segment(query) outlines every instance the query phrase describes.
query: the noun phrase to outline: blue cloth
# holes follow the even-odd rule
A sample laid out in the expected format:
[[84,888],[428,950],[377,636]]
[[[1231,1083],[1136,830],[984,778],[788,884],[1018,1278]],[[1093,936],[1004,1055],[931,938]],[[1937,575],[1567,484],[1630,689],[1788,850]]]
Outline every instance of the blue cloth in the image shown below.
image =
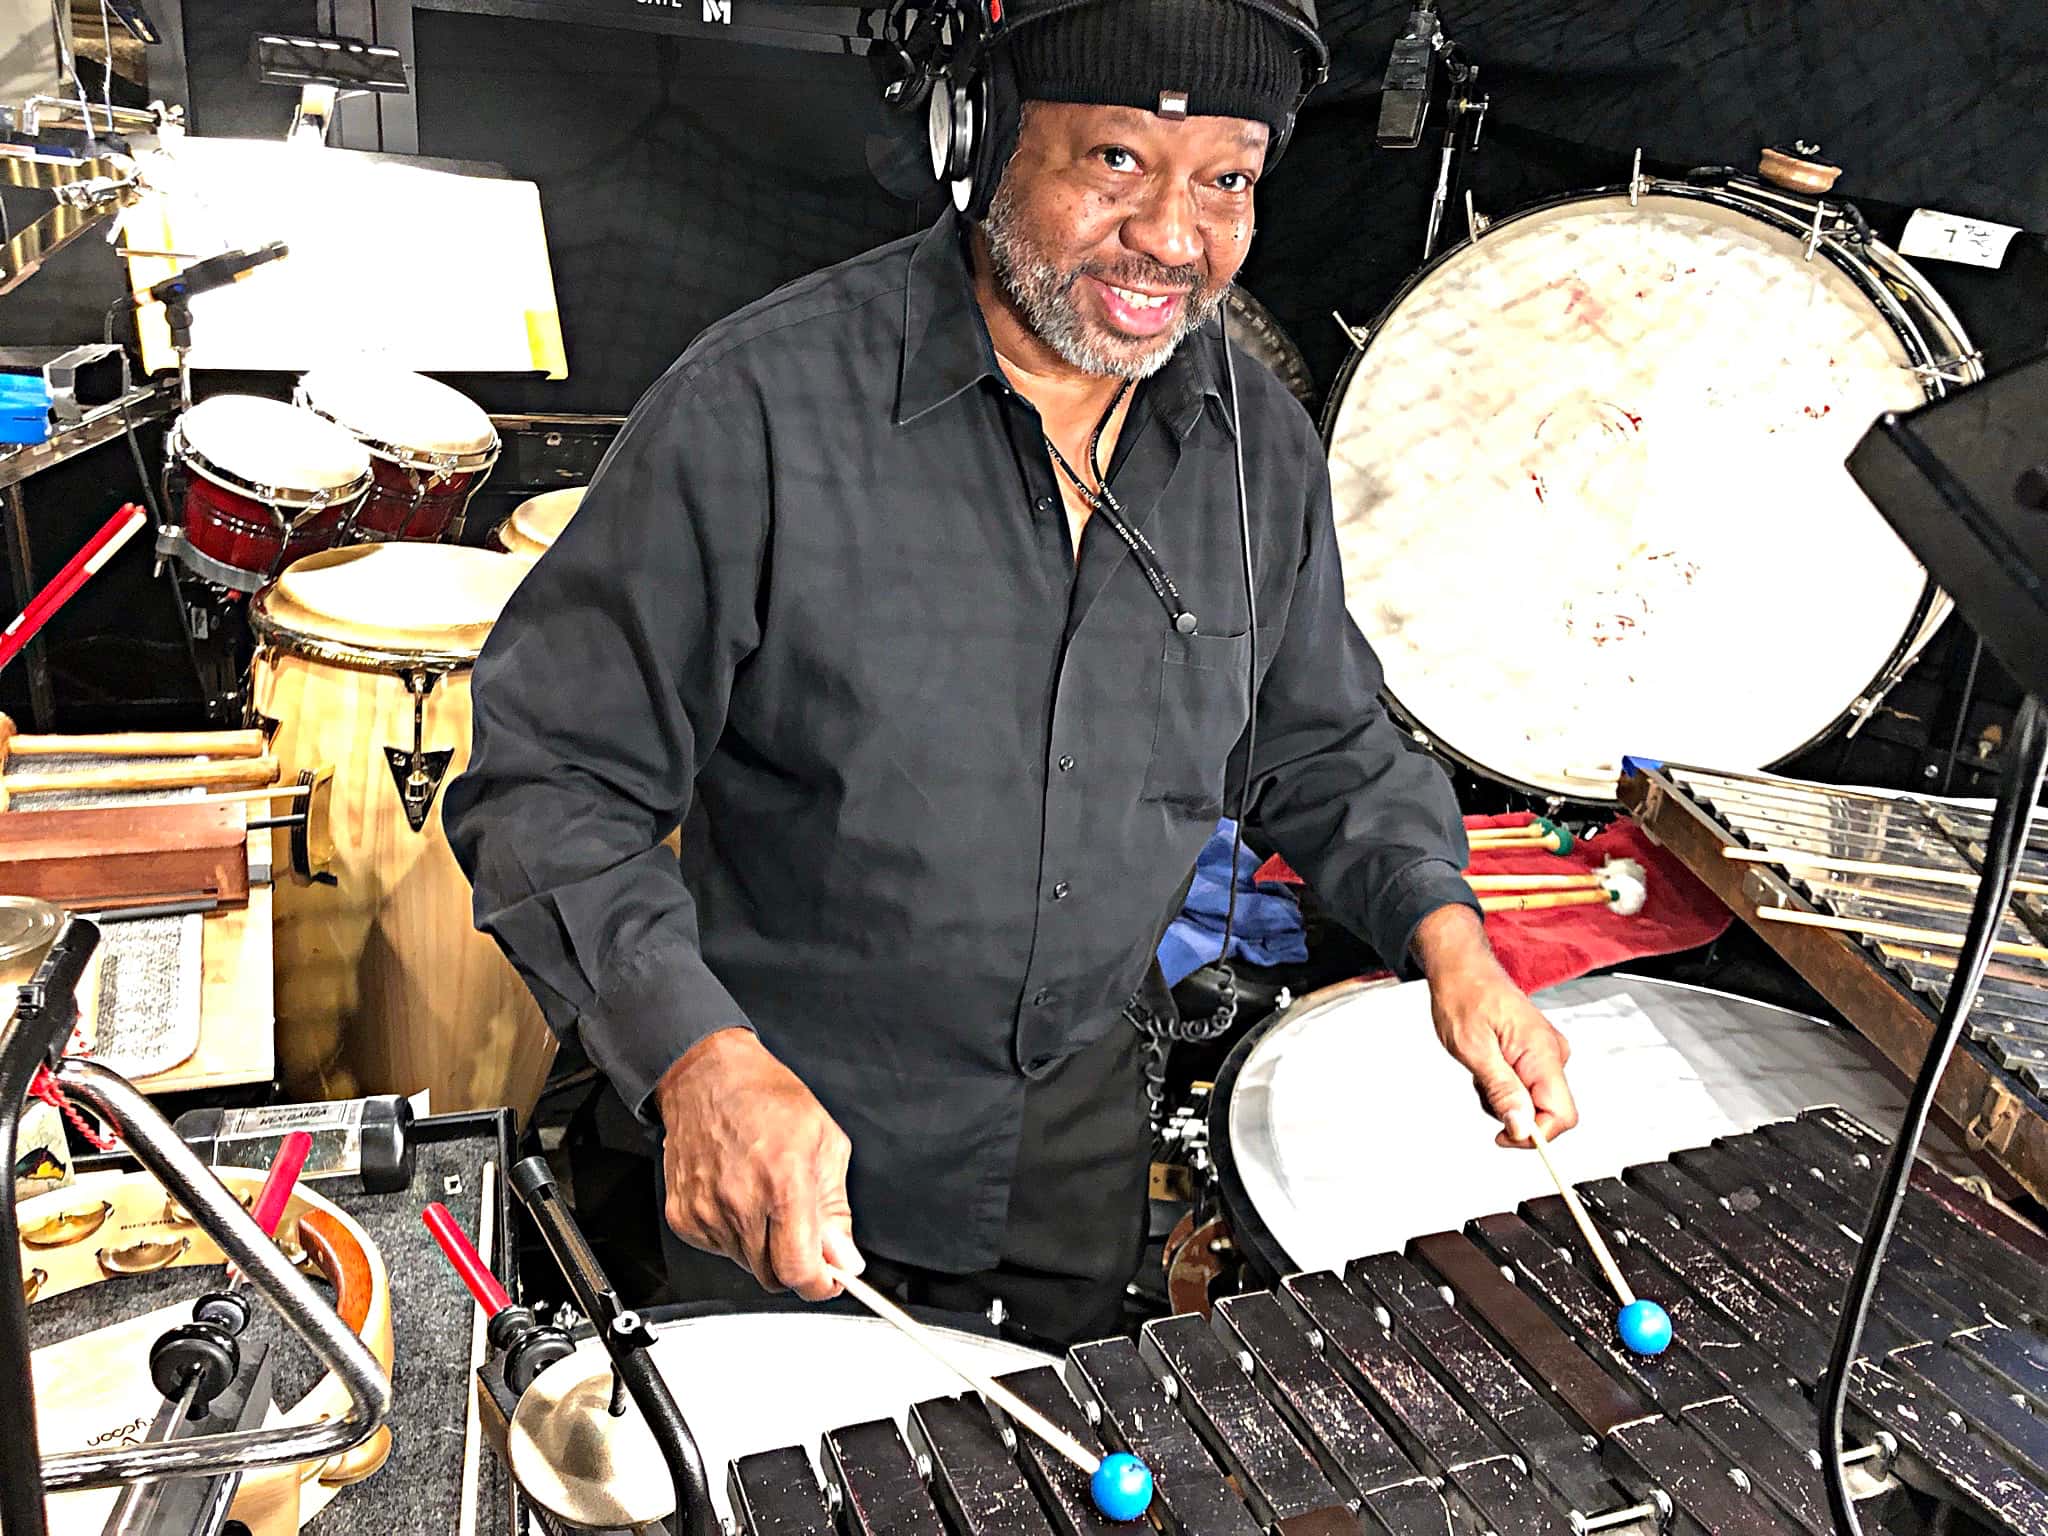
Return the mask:
[[[1235,823],[1227,818],[1220,821],[1198,856],[1193,881],[1180,913],[1169,926],[1158,948],[1158,959],[1167,984],[1174,985],[1199,968],[1218,959],[1229,895],[1229,875]],[[1259,886],[1253,878],[1263,860],[1250,849],[1241,849],[1236,868],[1238,896],[1229,954],[1262,966],[1308,960],[1305,930],[1297,903],[1283,885]]]

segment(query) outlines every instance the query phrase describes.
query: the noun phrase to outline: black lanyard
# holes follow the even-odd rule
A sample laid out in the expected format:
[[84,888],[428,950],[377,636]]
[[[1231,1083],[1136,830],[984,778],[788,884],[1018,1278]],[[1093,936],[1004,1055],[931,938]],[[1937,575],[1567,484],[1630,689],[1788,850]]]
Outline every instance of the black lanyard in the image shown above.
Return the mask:
[[1129,525],[1111,489],[1100,459],[1100,443],[1110,421],[1133,387],[1128,378],[1121,385],[1089,438],[1089,460],[1098,485],[1092,489],[1077,473],[1048,434],[1042,434],[1051,458],[1097,514],[1101,516],[1125,543],[1162,604],[1176,633],[1191,634],[1197,629],[1196,616],[1185,607],[1178,589],[1145,534]]

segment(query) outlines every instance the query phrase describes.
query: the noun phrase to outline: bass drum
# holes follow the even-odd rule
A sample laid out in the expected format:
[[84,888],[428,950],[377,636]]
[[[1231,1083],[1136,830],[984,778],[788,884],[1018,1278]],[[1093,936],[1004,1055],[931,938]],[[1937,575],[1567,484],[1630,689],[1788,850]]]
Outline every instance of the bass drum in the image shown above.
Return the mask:
[[1392,303],[1337,381],[1324,420],[1348,609],[1384,660],[1389,700],[1419,738],[1483,776],[1543,798],[1612,803],[1623,753],[1754,771],[1779,762],[1865,717],[1929,641],[1951,606],[1848,475],[1843,459],[1880,414],[1911,409],[1981,375],[1960,324],[1917,273],[1841,211],[1758,189],[1644,181],[1632,189],[1568,196],[1501,221],[1424,268]]
[[[804,1445],[818,1478],[817,1452],[827,1432],[851,1425],[891,1419],[901,1430],[911,1405],[935,1398],[958,1398],[961,1379],[879,1319],[809,1310],[764,1310],[663,1321],[657,1308],[652,1356],[698,1445],[717,1513],[733,1530],[729,1468],[739,1457]],[[585,1337],[572,1354],[546,1368],[522,1397],[507,1438],[507,1459],[522,1494],[568,1528],[591,1525],[590,1482],[564,1480],[560,1458],[548,1456],[546,1442],[561,1437],[551,1422],[566,1414],[606,1424],[612,1467],[662,1466],[640,1415],[607,1421],[603,1410],[613,1382],[609,1359],[598,1341]],[[982,1335],[935,1325],[949,1353],[990,1376],[1061,1364],[1060,1358]],[[666,1475],[650,1478],[613,1477],[611,1488],[600,1491],[610,1524],[626,1526],[672,1513],[673,1499]]]
[[1301,351],[1260,301],[1243,289],[1233,285],[1226,294],[1231,340],[1272,371],[1307,410],[1314,411],[1316,394],[1315,382]]
[[[1344,1266],[1352,1257],[1399,1250],[1417,1233],[1456,1229],[1468,1220],[1555,1190],[1534,1153],[1494,1145],[1498,1126],[1480,1109],[1468,1074],[1434,1038],[1427,984],[1352,981],[1307,995],[1241,1040],[1219,1075],[1211,1101],[1209,1136],[1223,1211],[1239,1248],[1266,1277]],[[1875,1125],[1896,1123],[1904,1103],[1875,1050],[1855,1034],[1793,1011],[1705,988],[1646,978],[1612,975],[1574,980],[1533,997],[1572,1045],[1569,1075],[1582,1123],[1561,1144],[1564,1169],[1594,1178],[1831,1102]]]

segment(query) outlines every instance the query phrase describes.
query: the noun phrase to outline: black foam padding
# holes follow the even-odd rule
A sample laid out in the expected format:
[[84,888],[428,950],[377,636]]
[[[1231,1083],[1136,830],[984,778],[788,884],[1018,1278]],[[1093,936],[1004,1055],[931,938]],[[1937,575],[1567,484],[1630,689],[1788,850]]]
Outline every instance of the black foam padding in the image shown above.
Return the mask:
[[[483,1134],[464,1139],[420,1144],[411,1188],[389,1195],[364,1195],[336,1180],[312,1186],[356,1219],[379,1247],[391,1282],[394,1338],[393,1454],[374,1477],[340,1492],[311,1527],[316,1536],[393,1536],[397,1533],[452,1532],[457,1528],[465,1432],[473,1378],[469,1369],[474,1303],[440,1254],[420,1215],[426,1203],[441,1200],[472,1237],[478,1232],[483,1164],[499,1154],[496,1138]],[[38,1348],[216,1289],[224,1272],[218,1267],[196,1267],[110,1280],[30,1307],[31,1339]],[[269,1342],[275,1352],[278,1398],[296,1402],[322,1374],[314,1357],[259,1295],[245,1339]],[[509,1529],[509,1484],[500,1463],[484,1443],[480,1448],[478,1533]]]

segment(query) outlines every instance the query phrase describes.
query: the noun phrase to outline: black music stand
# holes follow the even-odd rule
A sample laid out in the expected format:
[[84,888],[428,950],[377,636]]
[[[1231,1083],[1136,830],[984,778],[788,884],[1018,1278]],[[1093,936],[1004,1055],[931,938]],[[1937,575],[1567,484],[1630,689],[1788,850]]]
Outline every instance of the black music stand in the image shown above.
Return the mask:
[[1865,435],[1847,461],[1851,474],[2027,694],[2048,699],[2048,353],[1907,414],[1888,413]]

